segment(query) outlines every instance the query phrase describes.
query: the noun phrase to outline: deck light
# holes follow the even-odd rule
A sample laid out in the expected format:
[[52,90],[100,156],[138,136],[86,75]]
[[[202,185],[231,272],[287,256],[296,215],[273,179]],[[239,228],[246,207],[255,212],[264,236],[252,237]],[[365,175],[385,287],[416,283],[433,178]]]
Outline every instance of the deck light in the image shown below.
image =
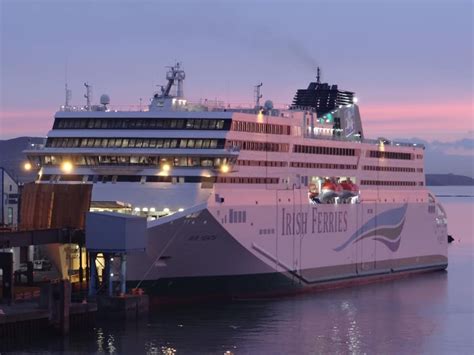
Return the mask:
[[178,212],[182,212],[185,210],[183,208],[179,208],[178,211]]
[[358,102],[358,98],[357,97],[353,97],[353,103],[357,103]]
[[30,162],[25,162],[23,166],[24,170],[26,171],[30,171],[32,168],[32,166]]
[[162,166],[162,171],[165,172],[169,172],[170,168],[170,165],[168,163],[164,163]]
[[139,207],[135,207],[134,210],[136,212],[140,212],[140,208]]
[[164,207],[163,212],[169,214],[170,210],[169,208],[165,208]]
[[228,173],[230,169],[228,165],[227,164],[223,164],[221,167],[221,172],[224,173]]
[[62,171],[67,174],[71,173],[73,169],[73,165],[70,161],[66,161],[62,163],[61,168]]

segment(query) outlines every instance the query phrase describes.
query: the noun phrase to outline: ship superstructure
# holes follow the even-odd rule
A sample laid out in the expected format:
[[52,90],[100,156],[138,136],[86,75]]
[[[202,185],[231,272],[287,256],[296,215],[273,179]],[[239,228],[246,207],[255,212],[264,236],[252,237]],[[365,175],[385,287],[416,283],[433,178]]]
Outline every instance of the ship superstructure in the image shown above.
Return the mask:
[[[170,68],[167,76],[168,84],[153,96],[148,107],[131,111],[115,110],[109,106],[110,99],[103,95],[100,106],[63,106],[57,114],[44,149],[27,151],[30,161],[41,169],[37,183],[93,184],[93,205],[103,206],[112,201],[128,205],[127,212],[148,217],[148,245],[145,254],[130,257],[127,278],[131,285],[138,282],[151,293],[170,300],[196,293],[196,297],[213,296],[245,297],[253,295],[280,294],[382,275],[388,277],[406,272],[444,269],[447,265],[446,214],[426,187],[423,167],[424,147],[420,145],[365,138],[358,107],[351,92],[348,103],[336,107],[305,105],[295,98],[294,105],[278,110],[270,100],[260,107],[260,92],[253,108],[232,107],[212,102],[188,103],[183,94],[184,71],[178,64]],[[314,91],[329,89],[318,81]]]

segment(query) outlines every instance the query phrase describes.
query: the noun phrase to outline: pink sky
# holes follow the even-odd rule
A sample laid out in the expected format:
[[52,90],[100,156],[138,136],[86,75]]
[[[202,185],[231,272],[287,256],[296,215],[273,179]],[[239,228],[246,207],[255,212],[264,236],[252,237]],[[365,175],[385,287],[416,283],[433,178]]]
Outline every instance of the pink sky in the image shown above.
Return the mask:
[[41,110],[13,110],[5,111],[3,109],[0,113],[0,139],[7,139],[22,136],[38,136],[40,137],[45,136],[52,126],[54,113],[54,109],[51,110],[43,109]]
[[468,99],[460,101],[425,103],[380,103],[364,105],[360,104],[360,109],[366,134],[370,136],[381,136],[404,138],[418,137],[429,140],[437,139],[443,141],[448,141],[465,137],[472,133],[474,129],[473,112],[473,101]]
[[[366,136],[370,137],[409,138],[416,137],[429,140],[437,139],[444,141],[448,141],[466,137],[474,131],[473,111],[472,100],[463,100],[465,101],[438,103],[399,103],[393,102],[369,104],[359,103]],[[51,128],[56,107],[49,109],[27,110],[17,110],[1,111],[0,137],[6,139],[21,136],[45,136]]]

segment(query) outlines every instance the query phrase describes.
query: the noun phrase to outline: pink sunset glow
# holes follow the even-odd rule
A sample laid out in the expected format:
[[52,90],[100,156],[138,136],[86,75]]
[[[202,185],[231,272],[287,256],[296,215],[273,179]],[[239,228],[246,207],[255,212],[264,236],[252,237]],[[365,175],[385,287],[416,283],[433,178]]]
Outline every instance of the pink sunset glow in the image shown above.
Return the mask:
[[418,137],[426,139],[434,138],[438,139],[447,140],[459,138],[460,135],[467,134],[474,129],[472,100],[465,100],[456,102],[410,103],[388,103],[360,104],[360,110],[365,126],[366,134],[373,136],[378,135],[385,135],[391,137]]
[[[447,141],[459,138],[459,133],[467,133],[473,130],[472,100],[465,100],[456,102],[432,103],[391,103],[360,104],[360,109],[366,134],[368,137],[384,136],[393,138],[398,137],[417,137],[425,139],[439,139]],[[24,135],[45,137],[52,126],[55,109],[30,110],[11,110],[1,112],[1,138],[10,138]]]
[[5,139],[21,136],[32,136],[45,137],[47,133],[52,127],[53,122],[54,110],[40,109],[42,110],[18,110],[0,111],[0,138]]
[[[474,127],[473,118],[472,100],[443,103],[436,102],[432,103],[405,103],[401,102],[377,103],[360,103],[360,109],[366,134],[370,137],[384,136],[393,137],[417,137],[427,139],[432,138],[446,140],[458,139],[460,135],[472,132]],[[22,135],[39,136],[45,136],[52,126],[55,108],[50,109],[30,110],[13,110],[1,112],[1,138],[10,138]]]

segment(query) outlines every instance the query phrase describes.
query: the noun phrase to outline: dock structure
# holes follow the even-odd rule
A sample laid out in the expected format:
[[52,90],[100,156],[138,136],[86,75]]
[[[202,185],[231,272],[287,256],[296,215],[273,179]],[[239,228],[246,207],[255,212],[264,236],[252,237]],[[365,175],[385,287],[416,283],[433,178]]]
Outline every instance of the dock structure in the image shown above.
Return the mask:
[[[2,271],[0,295],[0,336],[2,343],[20,336],[25,332],[34,334],[49,330],[62,334],[68,334],[71,324],[77,326],[89,324],[97,311],[97,304],[86,302],[79,296],[79,302],[74,302],[73,289],[81,289],[89,274],[87,262],[87,252],[85,248],[84,221],[90,205],[92,187],[80,185],[35,184],[31,183],[24,186],[20,196],[20,223],[16,230],[3,230],[0,234],[0,267]],[[27,271],[14,271],[13,248],[29,249],[33,246],[42,246],[48,250],[51,260],[59,272],[59,277],[46,282],[33,283],[33,260],[28,257]],[[27,276],[27,286],[18,285],[20,277],[24,272]]]
[[[84,227],[85,223],[85,215],[88,211],[91,203],[92,187],[88,185],[68,185],[27,183],[22,189],[20,197],[20,215],[18,229],[0,232],[0,251],[10,255],[14,248],[29,248],[33,246],[45,246],[53,263],[59,271],[60,279],[72,281],[77,281],[82,284],[89,273],[88,269],[85,245]],[[3,255],[0,261],[0,267],[3,271],[2,283],[3,289],[2,297],[3,301],[9,303],[13,300],[14,285],[13,274],[13,260],[10,260],[8,255]],[[32,284],[33,266],[32,254],[28,252],[27,272],[28,283]],[[77,259],[73,260],[73,251]],[[22,275],[18,271],[16,275]]]
[[[5,232],[0,233],[0,249],[7,250],[14,248],[24,248],[32,246],[38,246],[51,244],[55,245],[74,244],[78,245],[79,251],[80,260],[84,250],[85,240],[84,231],[73,228],[56,228],[54,229],[46,229]],[[0,268],[2,271],[2,299],[4,303],[11,303],[14,298],[14,282],[13,253],[4,251],[0,253]],[[27,274],[28,284],[31,284],[33,275],[32,260],[28,262]],[[79,282],[84,282],[84,276],[88,274],[83,267],[83,263],[80,261],[79,270]]]
[[[52,285],[46,294],[46,298],[41,302],[29,302],[15,303],[8,305],[4,304],[0,304],[0,344],[22,340],[26,337],[32,337],[44,334],[51,334],[67,335],[71,330],[80,329],[92,325],[95,321],[97,310],[97,303],[82,303],[70,302],[70,285],[67,280]],[[55,299],[54,295],[58,293],[63,296]],[[69,298],[65,297],[69,291]]]
[[[148,311],[148,297],[140,293],[126,294],[127,254],[145,250],[146,242],[146,218],[119,213],[90,212],[92,186],[88,185],[28,184],[22,190],[19,229],[0,232],[0,268],[2,272],[0,294],[0,339],[4,340],[16,337],[25,332],[35,334],[45,331],[52,331],[59,334],[67,334],[71,328],[90,325],[96,314],[124,319],[134,318]],[[34,246],[44,246],[60,277],[49,282],[33,283],[33,260],[29,260],[27,270],[19,274],[14,272],[13,248],[30,248]],[[18,285],[19,277],[24,272],[27,276],[28,283],[31,287]]]
[[[86,248],[89,254],[91,268],[90,269],[89,297],[96,298],[99,306],[99,312],[104,315],[113,314],[122,318],[129,318],[144,312],[148,309],[148,298],[144,295],[131,295],[126,293],[126,284],[127,254],[144,251],[146,246],[146,218],[123,214],[104,212],[89,212],[86,216]],[[98,295],[98,274],[96,266],[100,255],[103,261],[102,286],[105,290],[102,295]]]

